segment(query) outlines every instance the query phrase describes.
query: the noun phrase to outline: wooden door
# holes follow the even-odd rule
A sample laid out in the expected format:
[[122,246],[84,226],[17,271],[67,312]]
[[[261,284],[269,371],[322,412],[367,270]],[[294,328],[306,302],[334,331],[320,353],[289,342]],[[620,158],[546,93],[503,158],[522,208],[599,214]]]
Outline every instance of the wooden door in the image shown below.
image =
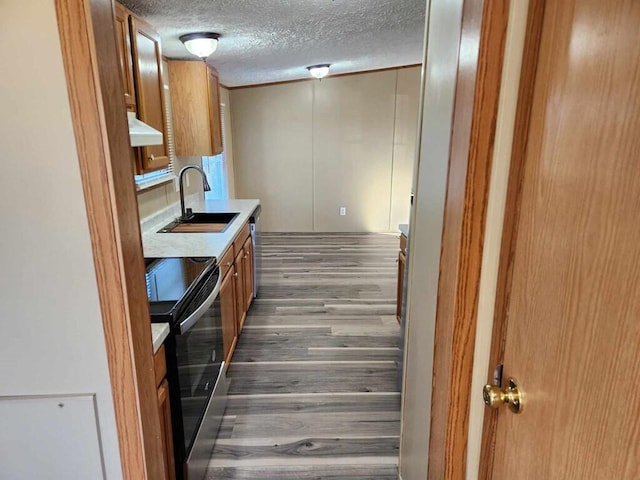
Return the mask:
[[213,68],[209,67],[208,70],[209,92],[210,131],[211,135],[211,143],[213,155],[221,154],[223,150],[222,120],[221,117],[221,110],[219,88],[219,81],[217,72]]
[[515,415],[505,408],[499,410],[494,422],[485,422],[482,468],[484,478],[579,479],[639,479],[640,475],[640,52],[640,2],[633,0],[548,0],[542,16],[537,71],[534,77],[526,147],[521,168],[516,157],[512,166],[521,173],[512,176],[512,191],[520,190],[519,199],[507,207],[514,212],[513,231],[505,231],[508,263],[500,268],[511,272],[504,295],[503,334],[496,337],[495,346],[502,346],[503,379],[516,377],[526,394],[524,412]]
[[235,287],[234,283],[233,268],[222,281],[219,297],[220,301],[224,357],[227,366],[229,363],[237,340],[236,317],[236,302],[234,289]]
[[137,99],[137,115],[140,120],[163,133],[164,141],[163,145],[157,145],[141,147],[141,153],[138,157],[137,173],[141,174],[161,169],[167,167],[170,162],[167,143],[166,112],[162,66],[162,55],[159,35],[150,25],[132,15],[130,18],[134,60],[134,75]]
[[235,280],[236,306],[236,322],[238,335],[241,332],[246,316],[245,285],[244,287],[245,266],[244,268],[245,261],[244,254],[244,250],[241,248],[235,259],[235,270],[234,274]]
[[253,300],[254,289],[253,264],[253,250],[251,237],[248,237],[243,246],[244,256],[244,290],[245,310],[247,312]]
[[125,103],[128,110],[136,111],[136,104],[133,75],[133,63],[131,47],[131,39],[129,23],[131,14],[125,7],[116,2],[115,5],[115,12],[116,26],[115,30],[120,68],[120,72],[123,80]]

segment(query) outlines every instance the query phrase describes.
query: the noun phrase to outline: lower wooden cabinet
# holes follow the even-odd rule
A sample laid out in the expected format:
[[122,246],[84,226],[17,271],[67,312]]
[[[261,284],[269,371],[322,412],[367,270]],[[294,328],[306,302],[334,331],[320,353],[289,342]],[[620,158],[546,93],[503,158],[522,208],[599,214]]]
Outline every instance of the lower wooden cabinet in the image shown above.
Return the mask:
[[223,279],[220,291],[220,301],[223,341],[224,355],[226,366],[230,362],[237,340],[236,317],[236,307],[234,274],[235,268],[233,264]]
[[253,300],[254,288],[254,278],[253,251],[252,240],[250,236],[246,240],[243,247],[244,255],[244,292],[245,310],[248,311]]
[[171,416],[169,389],[168,383],[166,379],[166,363],[165,350],[164,345],[154,354],[154,371],[157,389],[158,406],[161,429],[161,437],[164,455],[163,459],[165,474],[165,478],[169,480],[175,480],[175,465]]
[[158,398],[158,405],[160,418],[162,441],[164,453],[165,478],[171,480],[175,480],[175,465],[173,445],[173,440],[170,405],[168,381],[165,378],[160,385],[157,392]]
[[244,286],[244,282],[245,270],[244,265],[245,261],[244,256],[244,251],[240,249],[235,259],[236,272],[234,273],[235,277],[236,310],[236,318],[237,332],[240,333],[244,324],[246,317],[246,310]]
[[223,278],[220,295],[224,352],[225,362],[228,367],[243,326],[253,298],[253,273],[254,269],[253,260],[253,252],[249,227],[247,223],[240,231],[232,244],[220,259],[220,267]]

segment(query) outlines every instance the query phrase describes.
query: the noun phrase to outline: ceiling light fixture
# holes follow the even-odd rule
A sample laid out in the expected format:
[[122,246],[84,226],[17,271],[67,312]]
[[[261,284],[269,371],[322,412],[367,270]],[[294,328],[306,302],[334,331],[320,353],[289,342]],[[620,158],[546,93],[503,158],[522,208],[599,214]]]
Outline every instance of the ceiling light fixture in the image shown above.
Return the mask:
[[178,38],[182,41],[189,52],[203,59],[205,59],[215,52],[220,34],[209,32],[201,32],[197,33],[192,33],[183,35]]
[[332,65],[328,64],[317,64],[319,65],[315,65],[307,67],[307,69],[312,76],[318,79],[321,79],[325,77],[329,72],[330,66]]

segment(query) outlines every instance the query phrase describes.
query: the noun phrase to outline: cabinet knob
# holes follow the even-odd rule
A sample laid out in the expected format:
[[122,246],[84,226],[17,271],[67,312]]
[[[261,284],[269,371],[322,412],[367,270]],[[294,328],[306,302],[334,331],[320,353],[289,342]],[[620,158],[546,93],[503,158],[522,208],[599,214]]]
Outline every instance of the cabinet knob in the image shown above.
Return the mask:
[[154,154],[151,154],[148,158],[148,159],[150,162],[154,162],[155,161],[155,157]]
[[234,277],[238,277],[238,272],[234,272],[233,275]]
[[226,267],[230,267],[231,266],[231,262],[227,262],[225,265]]

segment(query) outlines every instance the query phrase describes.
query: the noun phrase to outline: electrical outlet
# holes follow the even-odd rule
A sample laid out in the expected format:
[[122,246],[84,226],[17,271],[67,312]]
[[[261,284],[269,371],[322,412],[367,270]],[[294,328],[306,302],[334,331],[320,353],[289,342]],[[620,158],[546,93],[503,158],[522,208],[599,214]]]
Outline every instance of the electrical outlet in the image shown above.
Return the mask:
[[340,207],[339,211],[339,215],[341,216],[345,216],[346,214],[346,207]]

